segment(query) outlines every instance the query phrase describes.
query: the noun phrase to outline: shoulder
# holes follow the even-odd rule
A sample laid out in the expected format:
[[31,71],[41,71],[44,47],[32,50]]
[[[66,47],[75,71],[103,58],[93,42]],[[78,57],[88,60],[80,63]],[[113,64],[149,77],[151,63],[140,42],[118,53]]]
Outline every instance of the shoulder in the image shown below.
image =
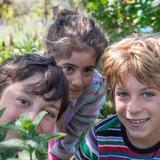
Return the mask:
[[104,78],[101,73],[97,70],[95,68],[92,82],[92,84],[96,84],[94,85],[99,84],[104,84]]
[[95,69],[94,73],[93,78],[89,86],[88,87],[77,100],[76,106],[78,104],[79,106],[83,106],[87,104],[92,104],[92,109],[94,104],[97,108],[101,107],[106,102],[106,98],[105,87],[102,75],[97,71]]
[[105,120],[102,120],[98,122],[93,126],[95,134],[98,135],[102,135],[107,132],[111,132],[116,131],[114,130],[120,131],[120,126],[121,124],[117,116],[115,115],[113,115],[109,117],[104,119]]
[[93,146],[97,146],[103,141],[107,141],[108,137],[110,140],[110,137],[114,137],[114,139],[118,137],[122,137],[121,134],[121,125],[117,116],[115,115],[112,116],[101,121],[100,121],[93,126],[94,127],[91,127],[85,138],[86,143],[87,142],[90,141],[92,145],[93,144],[95,145]]
[[84,93],[84,95],[90,94],[88,95],[94,95],[92,96],[96,95],[96,96],[105,94],[105,85],[103,76],[96,70],[94,72],[93,78],[90,84],[87,89]]

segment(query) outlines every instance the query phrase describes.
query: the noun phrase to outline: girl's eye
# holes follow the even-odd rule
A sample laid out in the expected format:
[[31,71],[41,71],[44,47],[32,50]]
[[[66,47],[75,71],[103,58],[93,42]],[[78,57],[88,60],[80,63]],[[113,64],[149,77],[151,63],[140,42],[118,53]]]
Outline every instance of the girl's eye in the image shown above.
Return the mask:
[[147,92],[143,93],[143,96],[146,97],[152,97],[156,94],[154,94],[150,92]]
[[17,98],[17,101],[21,104],[27,106],[31,105],[30,104],[29,100],[28,100],[24,98]]
[[56,117],[55,113],[54,113],[50,111],[45,111],[47,112],[45,116],[46,118],[50,118],[54,119]]
[[65,66],[63,69],[66,74],[72,74],[74,72],[74,68],[73,68],[69,66]]
[[94,69],[95,68],[86,68],[84,71],[84,75],[87,76],[89,76],[93,73]]

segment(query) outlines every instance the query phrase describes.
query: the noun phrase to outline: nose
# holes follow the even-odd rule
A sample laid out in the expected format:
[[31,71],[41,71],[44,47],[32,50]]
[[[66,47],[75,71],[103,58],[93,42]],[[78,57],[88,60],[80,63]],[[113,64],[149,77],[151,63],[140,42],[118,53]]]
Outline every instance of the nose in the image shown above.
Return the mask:
[[72,85],[76,86],[77,87],[81,87],[83,84],[83,77],[82,73],[78,72],[74,75],[74,76],[72,80]]
[[32,121],[34,120],[38,113],[34,112],[29,112],[28,114]]
[[136,114],[140,113],[143,109],[142,108],[142,103],[136,98],[131,98],[131,99],[128,103],[127,109],[128,113],[132,114]]

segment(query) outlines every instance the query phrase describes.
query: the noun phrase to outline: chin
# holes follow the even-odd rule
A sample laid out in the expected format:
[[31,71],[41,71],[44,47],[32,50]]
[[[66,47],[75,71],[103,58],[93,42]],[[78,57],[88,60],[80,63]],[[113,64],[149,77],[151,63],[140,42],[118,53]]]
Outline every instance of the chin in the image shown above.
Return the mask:
[[80,95],[70,95],[69,98],[72,99],[76,99],[80,97]]

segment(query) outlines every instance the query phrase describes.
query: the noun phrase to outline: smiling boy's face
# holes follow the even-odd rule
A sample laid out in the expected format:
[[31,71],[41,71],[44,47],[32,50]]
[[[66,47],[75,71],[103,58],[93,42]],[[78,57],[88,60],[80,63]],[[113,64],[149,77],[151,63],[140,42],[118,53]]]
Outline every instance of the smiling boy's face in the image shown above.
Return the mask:
[[140,82],[135,78],[133,74],[129,73],[128,73],[125,79],[125,87],[118,85],[116,86],[115,91],[115,101],[116,111],[119,118],[125,127],[129,138],[132,143],[136,146],[140,148],[147,148],[152,146],[158,142],[159,142],[160,138],[160,90],[155,88],[146,86]]
[[[61,99],[60,99],[56,101],[47,101],[41,96],[26,92],[25,88],[29,85],[31,84],[35,84],[37,82],[42,78],[42,74],[35,74],[35,75],[28,78],[24,80],[19,82],[13,83],[4,89],[3,93],[1,94],[0,101],[0,105],[1,107],[5,107],[6,109],[4,113],[0,119],[0,124],[9,123],[7,122],[15,121],[20,115],[24,113],[27,114],[33,119],[37,116],[38,113],[42,111],[46,111],[47,113],[43,118],[37,128],[37,133],[53,133],[54,126],[56,122],[61,105],[62,101]],[[6,136],[7,139],[11,138],[15,138],[19,135],[13,131],[9,131],[7,135]]]

